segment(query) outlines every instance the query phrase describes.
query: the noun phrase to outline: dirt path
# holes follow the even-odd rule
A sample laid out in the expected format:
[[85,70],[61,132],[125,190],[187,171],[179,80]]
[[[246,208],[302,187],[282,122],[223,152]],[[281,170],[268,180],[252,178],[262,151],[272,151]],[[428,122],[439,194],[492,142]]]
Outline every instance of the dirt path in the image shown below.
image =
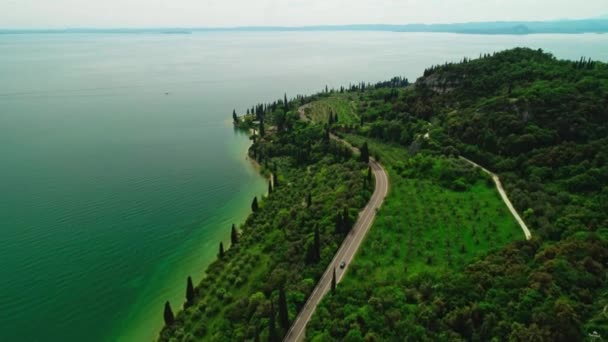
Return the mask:
[[530,231],[516,210],[513,206],[506,193],[502,185],[498,176],[492,172],[488,170],[476,163],[464,157],[459,156],[459,158],[465,161],[474,166],[478,167],[486,173],[491,176],[502,199],[520,226],[525,235],[526,239],[530,240],[532,236]]

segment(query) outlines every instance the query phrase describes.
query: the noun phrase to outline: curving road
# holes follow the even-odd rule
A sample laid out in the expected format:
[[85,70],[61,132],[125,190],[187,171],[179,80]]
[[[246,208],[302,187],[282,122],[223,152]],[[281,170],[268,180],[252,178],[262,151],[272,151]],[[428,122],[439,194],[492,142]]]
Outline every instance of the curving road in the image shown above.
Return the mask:
[[[388,192],[389,183],[387,174],[381,165],[371,158],[369,164],[375,176],[375,189],[368,203],[359,214],[359,216],[353,228],[344,240],[342,244],[307,301],[296,318],[286,335],[283,341],[301,341],[304,337],[306,326],[323,297],[330,289],[334,268],[336,272],[336,282],[339,283],[342,279],[355,255],[371,226],[376,215],[376,211],[381,205]],[[343,142],[353,150],[357,150],[338,138],[332,135],[333,139]],[[343,260],[347,265],[342,270],[339,266]]]

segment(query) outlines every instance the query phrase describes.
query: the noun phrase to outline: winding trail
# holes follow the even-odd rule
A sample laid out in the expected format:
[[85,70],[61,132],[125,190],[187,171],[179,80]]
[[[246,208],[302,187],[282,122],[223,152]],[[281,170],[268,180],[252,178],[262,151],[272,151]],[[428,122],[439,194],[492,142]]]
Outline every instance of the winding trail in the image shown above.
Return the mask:
[[491,176],[502,199],[520,226],[527,240],[530,240],[532,236],[530,231],[512,204],[507,195],[502,185],[498,176],[494,173],[486,169],[480,165],[460,155],[459,158],[465,161],[474,166],[478,167],[487,174]]
[[[306,325],[310,320],[316,308],[330,288],[334,270],[336,273],[336,283],[340,283],[356,253],[365,237],[371,227],[375,217],[377,209],[381,206],[388,192],[389,184],[387,173],[379,163],[370,158],[369,164],[375,177],[375,189],[368,203],[359,214],[358,218],[354,226],[345,239],[316,286],[305,304],[292,324],[283,341],[301,341],[304,337]],[[354,151],[358,150],[332,134],[331,138],[341,142],[350,147]],[[340,269],[340,264],[345,261],[345,267]],[[299,113],[303,114],[303,110]]]

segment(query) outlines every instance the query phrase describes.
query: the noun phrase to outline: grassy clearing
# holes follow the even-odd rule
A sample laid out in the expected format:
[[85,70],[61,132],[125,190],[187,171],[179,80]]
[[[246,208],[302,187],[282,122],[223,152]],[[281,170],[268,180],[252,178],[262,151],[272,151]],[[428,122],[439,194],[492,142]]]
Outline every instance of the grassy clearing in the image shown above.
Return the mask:
[[354,125],[360,123],[360,119],[357,113],[357,95],[352,93],[343,94],[337,93],[313,102],[305,109],[305,113],[313,122],[322,123],[328,122],[329,114],[333,112],[333,113],[338,115],[338,125]]
[[383,166],[390,168],[406,160],[409,156],[407,150],[401,146],[384,143],[371,139],[352,134],[342,134],[345,140],[354,146],[361,146],[365,142],[367,142],[369,147],[370,155],[382,162]]
[[461,267],[476,256],[480,256],[490,249],[502,246],[517,236],[520,232],[492,188],[488,187],[482,180],[465,193],[442,188],[430,180],[399,179],[392,182],[392,192],[384,207],[379,214],[373,230],[357,258],[352,271],[353,279],[359,274],[382,281],[398,278],[404,274],[416,274],[423,271],[444,272],[453,267]]
[[[515,239],[523,238],[523,234],[501,199],[493,184],[483,174],[467,191],[456,191],[443,186],[433,179],[423,178],[404,178],[400,170],[409,158],[407,151],[402,147],[390,145],[367,139],[371,155],[377,155],[389,173],[391,189],[388,198],[379,213],[372,229],[354,265],[352,274],[377,274],[380,279],[390,279],[389,274],[415,274],[422,271],[441,271],[462,266],[492,249],[500,247]],[[359,146],[365,140],[352,134],[344,137],[353,144]]]

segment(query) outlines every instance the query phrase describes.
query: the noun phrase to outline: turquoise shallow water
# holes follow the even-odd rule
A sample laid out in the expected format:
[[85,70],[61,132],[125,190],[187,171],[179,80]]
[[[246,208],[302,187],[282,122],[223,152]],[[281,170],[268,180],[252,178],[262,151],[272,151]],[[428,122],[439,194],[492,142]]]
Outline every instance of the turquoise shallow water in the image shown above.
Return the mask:
[[186,35],[118,34],[0,35],[0,280],[0,340],[30,341],[143,341],[154,339],[162,322],[162,305],[167,298],[176,306],[184,296],[186,276],[192,275],[197,282],[217,251],[218,240],[228,241],[230,224],[245,220],[252,196],[265,192],[265,182],[244,159],[248,138],[233,131],[229,121],[233,107],[240,111],[255,103],[318,89],[363,81],[380,81],[398,75],[415,79],[428,65],[521,45],[553,51],[560,58],[578,59],[580,55],[608,61],[608,35],[479,36],[374,32],[299,32],[290,33],[213,33]]

